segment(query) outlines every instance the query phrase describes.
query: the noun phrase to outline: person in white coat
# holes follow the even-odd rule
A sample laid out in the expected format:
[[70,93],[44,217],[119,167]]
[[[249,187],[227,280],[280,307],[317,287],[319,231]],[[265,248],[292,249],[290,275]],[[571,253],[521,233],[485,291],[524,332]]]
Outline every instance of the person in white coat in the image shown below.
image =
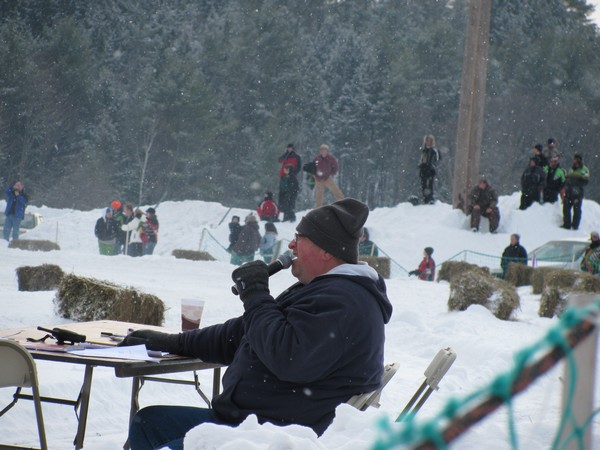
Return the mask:
[[[126,232],[126,254],[133,257],[143,256],[143,248],[141,236],[141,232],[143,231],[143,226],[142,219],[143,213],[140,209],[136,209],[132,220],[127,223],[122,225],[121,229]],[[126,205],[126,207],[130,205]]]

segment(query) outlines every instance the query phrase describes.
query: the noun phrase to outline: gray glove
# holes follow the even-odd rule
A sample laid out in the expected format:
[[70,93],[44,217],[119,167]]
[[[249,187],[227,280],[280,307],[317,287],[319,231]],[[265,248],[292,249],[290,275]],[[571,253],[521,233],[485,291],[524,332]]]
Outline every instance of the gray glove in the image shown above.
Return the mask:
[[127,335],[118,345],[119,346],[145,345],[148,350],[162,351],[174,354],[182,354],[183,350],[181,347],[179,339],[180,334],[170,334],[152,330],[142,329],[133,332]]

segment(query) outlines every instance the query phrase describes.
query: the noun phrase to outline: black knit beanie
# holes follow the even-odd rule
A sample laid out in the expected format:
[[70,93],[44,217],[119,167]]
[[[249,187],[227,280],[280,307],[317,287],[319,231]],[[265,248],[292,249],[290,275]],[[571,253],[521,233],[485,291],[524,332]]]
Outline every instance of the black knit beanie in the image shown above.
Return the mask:
[[325,251],[349,263],[356,264],[358,260],[358,249],[359,239],[362,233],[362,228],[367,219],[369,212],[368,206],[354,198],[347,198],[328,205],[312,210],[303,217],[296,229],[298,233],[308,237],[314,243]]

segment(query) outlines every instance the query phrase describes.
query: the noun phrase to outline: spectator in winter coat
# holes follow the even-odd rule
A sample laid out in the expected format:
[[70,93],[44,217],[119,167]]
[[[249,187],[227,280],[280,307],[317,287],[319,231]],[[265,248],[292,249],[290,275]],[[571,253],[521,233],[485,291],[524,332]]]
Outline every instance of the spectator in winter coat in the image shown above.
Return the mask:
[[500,214],[499,210],[497,206],[498,202],[498,197],[496,191],[489,184],[485,177],[481,176],[477,186],[474,187],[469,196],[469,203],[467,209],[467,213],[471,215],[471,229],[475,232],[479,231],[481,216],[485,217],[489,219],[489,229],[490,233],[496,233],[499,224]]
[[368,229],[364,226],[363,232],[359,240],[359,256],[378,256],[378,248],[376,244],[370,240]]
[[237,241],[242,227],[239,222],[241,217],[234,215],[229,225],[230,234],[229,235],[229,242],[230,244],[227,249],[230,253],[232,247]]
[[543,203],[555,203],[558,199],[558,197],[564,186],[566,178],[565,172],[560,165],[559,156],[557,155],[550,158],[549,165],[545,168],[546,178],[546,184],[543,193]]
[[267,192],[264,194],[263,201],[257,206],[257,213],[261,221],[275,222],[279,221],[278,217],[279,213],[279,209],[273,199],[273,192]]
[[431,256],[434,250],[432,247],[426,247],[424,250],[424,255],[423,259],[419,265],[418,269],[413,271],[409,272],[409,275],[416,275],[420,280],[429,281],[435,281],[435,268],[436,270],[435,262]]
[[[581,221],[582,209],[582,204],[584,196],[584,187],[589,181],[589,170],[583,162],[582,156],[577,153],[574,156],[572,167],[567,174],[564,188],[561,193],[563,204],[563,228],[577,230]],[[573,210],[573,215],[571,218],[571,210]]]
[[143,231],[141,235],[143,251],[143,255],[149,255],[153,254],[154,249],[157,243],[157,239],[159,227],[159,223],[156,214],[155,208],[148,208],[146,211],[146,219],[143,223]]
[[24,218],[25,211],[29,198],[25,191],[24,186],[19,180],[12,185],[10,185],[6,188],[5,193],[7,197],[7,202],[5,212],[5,220],[3,230],[3,236],[6,241],[9,241],[12,233],[12,239],[18,241],[19,237],[20,224]]
[[501,266],[503,273],[503,279],[506,275],[507,267],[512,263],[517,263],[527,265],[527,258],[528,258],[526,249],[520,244],[520,236],[517,234],[512,234],[510,237],[510,245],[505,248],[502,255],[501,262]]
[[282,222],[286,221],[295,222],[296,218],[295,213],[295,209],[296,201],[299,190],[299,183],[297,179],[293,174],[293,165],[286,165],[283,169],[283,175],[280,179],[279,192],[279,207],[283,213]]
[[295,148],[293,142],[287,145],[285,152],[279,157],[280,168],[279,173],[279,178],[283,177],[284,171],[285,166],[291,165],[293,169],[290,172],[293,177],[297,179],[297,175],[301,170],[302,165],[301,161],[301,157],[296,153]]
[[536,165],[542,169],[545,169],[548,165],[548,158],[544,155],[543,150],[543,145],[541,144],[536,144],[533,148],[532,150],[533,154],[532,158],[534,159]]
[[118,231],[118,226],[116,222],[112,217],[113,213],[111,208],[106,208],[102,217],[97,220],[94,231],[97,238],[98,239],[99,251],[101,255],[107,255],[111,256],[116,254],[116,238]]
[[232,255],[231,258],[231,264],[238,265],[254,260],[255,253],[259,248],[261,237],[256,217],[252,213],[245,218],[245,225],[241,227],[240,233],[238,238],[231,248]]
[[536,160],[535,157],[531,157],[529,161],[529,167],[522,173],[521,182],[522,191],[519,210],[525,210],[535,202],[540,202],[541,198],[541,194],[546,183],[546,174],[542,168],[536,164]]
[[126,218],[123,211],[123,207],[121,201],[115,200],[111,202],[112,215],[113,219],[117,224],[117,232],[115,248],[116,254],[124,253],[124,249],[126,233],[120,229],[122,225],[127,222]]
[[440,153],[435,147],[435,139],[433,135],[426,135],[423,140],[423,144],[421,148],[421,155],[419,165],[419,172],[424,204],[434,204],[434,181],[436,173],[435,167],[437,162],[441,159]]
[[223,392],[212,399],[212,409],[177,406],[150,406],[139,411],[132,421],[129,438],[132,449],[169,447],[180,448],[187,431],[203,422],[237,426],[253,413],[261,424],[267,422],[277,425],[297,424],[312,428],[320,436],[334,419],[336,407],[357,394],[372,392],[380,386],[384,359],[384,327],[391,317],[392,307],[387,297],[385,283],[375,270],[365,264],[358,264],[358,240],[369,211],[367,205],[349,198],[308,212],[296,228],[296,238],[288,245],[295,257],[291,271],[299,281],[275,298],[270,294],[267,264],[262,261],[253,261],[234,270],[232,275],[245,311],[243,315],[221,324],[176,334],[169,334],[148,330],[138,330],[128,335],[121,345],[145,344],[150,349],[166,351],[228,366],[222,380]]
[[324,191],[327,187],[338,201],[344,198],[344,195],[333,179],[338,172],[339,168],[338,162],[333,156],[329,154],[329,145],[321,144],[319,155],[314,159],[315,167],[315,197],[316,209],[323,205]]
[[278,234],[275,225],[271,222],[267,222],[265,225],[265,233],[262,237],[259,246],[260,255],[262,256],[265,263],[269,263],[273,260],[275,246],[277,241]]
[[585,251],[580,267],[582,271],[590,273],[596,275],[600,273],[600,241],[598,232],[595,231],[591,233],[590,242],[591,240],[589,247]]
[[[138,257],[143,255],[143,249],[141,235],[143,231],[143,227],[142,218],[143,214],[140,209],[136,209],[131,220],[121,226],[121,229],[126,232],[126,254],[133,257]],[[125,215],[128,216],[128,210],[132,209],[131,205],[127,204],[125,208]]]

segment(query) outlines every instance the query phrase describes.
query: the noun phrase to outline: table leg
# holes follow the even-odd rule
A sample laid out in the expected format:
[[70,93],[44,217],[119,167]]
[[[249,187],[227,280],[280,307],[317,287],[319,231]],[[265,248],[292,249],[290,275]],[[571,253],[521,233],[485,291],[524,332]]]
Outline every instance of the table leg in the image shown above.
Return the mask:
[[80,396],[81,401],[80,406],[78,425],[77,433],[74,441],[75,449],[78,450],[82,449],[85,435],[91,390],[91,386],[94,366],[90,365],[86,365],[83,384],[81,389]]
[[212,398],[214,399],[220,393],[221,373],[221,369],[222,368],[218,367],[213,369],[213,389]]
[[[132,377],[132,388],[130,406],[130,411],[129,424],[131,424],[133,418],[139,409],[139,391],[141,387],[141,378],[136,376]],[[129,443],[129,439],[127,439],[123,447],[124,450],[128,450],[130,447]]]

